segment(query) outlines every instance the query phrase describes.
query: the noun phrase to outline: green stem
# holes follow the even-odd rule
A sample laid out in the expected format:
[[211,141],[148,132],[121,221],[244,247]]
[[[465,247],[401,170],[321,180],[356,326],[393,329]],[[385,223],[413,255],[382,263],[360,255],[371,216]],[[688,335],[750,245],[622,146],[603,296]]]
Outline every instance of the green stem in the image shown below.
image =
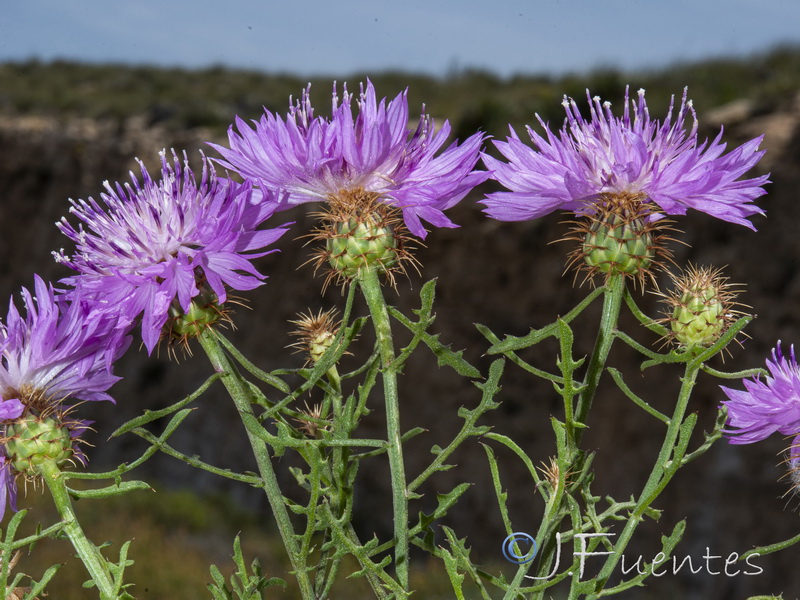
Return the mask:
[[[575,414],[575,419],[577,423],[585,424],[594,397],[611,348],[625,290],[624,274],[611,274],[604,289],[603,305],[599,329],[594,348],[587,370],[582,390],[579,397]],[[580,427],[575,430],[574,436],[575,440],[574,447],[579,447],[584,428]]]
[[[324,484],[330,490],[327,494],[330,508],[336,519],[343,519],[348,505],[346,500],[347,490],[346,474],[350,450],[344,446],[334,446],[326,458],[318,457],[316,461],[323,461],[328,481]],[[335,439],[348,440],[350,436],[350,418],[345,418],[342,399],[341,380],[337,367],[333,364],[326,374],[332,390],[325,397],[325,403],[332,405],[333,423],[332,432]],[[321,553],[315,589],[318,598],[324,599],[328,597],[342,559],[343,558],[335,545],[331,544]],[[324,543],[320,546],[325,547]]]
[[646,510],[671,479],[682,461],[683,453],[677,452],[676,447],[686,411],[697,376],[702,364],[694,361],[687,363],[677,403],[673,414],[669,422],[666,434],[656,462],[634,508],[631,512],[625,527],[614,545],[614,551],[607,559],[596,579],[599,585],[595,592],[600,592],[611,575]]
[[[559,551],[556,533],[563,518],[566,514],[563,507],[564,502],[570,498],[566,491],[567,485],[567,469],[573,465],[575,448],[570,447],[569,433],[566,427],[562,428],[555,427],[559,470],[559,475],[557,483],[553,488],[546,504],[545,511],[535,538],[540,542],[539,566],[536,573],[537,581],[547,581],[547,577],[552,568],[553,554]],[[538,592],[530,595],[531,600],[544,598],[545,589],[549,586],[545,585]],[[583,464],[579,470],[584,470],[588,465]],[[579,524],[573,523],[573,527],[577,530]],[[555,583],[551,578],[550,583]]]
[[198,338],[212,365],[216,371],[225,373],[222,380],[242,419],[263,482],[266,495],[297,578],[303,599],[313,599],[314,595],[306,564],[306,557],[299,552],[294,530],[271,461],[267,444],[257,436],[250,432],[246,425],[245,415],[252,415],[250,395],[247,384],[224,352],[212,329],[206,329]]
[[[612,274],[603,290],[603,305],[599,329],[594,348],[574,413],[566,406],[566,422],[567,437],[564,449],[560,447],[560,452],[570,456],[559,456],[567,465],[572,463],[578,450],[584,427],[575,427],[574,423],[585,424],[594,397],[612,345],[625,291],[624,275]],[[555,490],[547,505],[546,513],[542,520],[536,539],[541,541],[543,546],[540,550],[537,576],[543,576],[548,571],[554,546],[550,537],[557,528],[562,519],[561,506],[563,498],[563,485],[559,490]],[[514,579],[507,589],[504,600],[508,600],[515,597],[527,571],[527,566],[523,565],[517,572]],[[572,361],[572,356],[562,356],[561,361]],[[532,597],[543,597],[544,590]],[[558,329],[558,321],[553,327]],[[565,346],[562,342],[562,353]],[[563,329],[560,334],[563,339]],[[593,292],[592,299],[596,296]]]
[[784,541],[783,541],[769,545],[757,547],[746,552],[739,558],[739,562],[745,560],[751,556],[761,556],[773,553],[787,548],[800,542],[800,534],[798,534]]
[[[62,473],[53,459],[47,459],[40,466],[40,470],[43,480],[49,489],[55,505],[64,524],[63,529],[89,573],[91,578],[97,586],[102,600],[116,600],[118,596],[107,562],[98,549],[86,536],[81,527],[74,512],[68,490]],[[124,594],[122,598],[132,598],[128,594]]]
[[395,541],[395,567],[398,579],[404,590],[408,590],[409,574],[408,554],[409,550],[408,525],[408,496],[401,441],[401,432],[396,372],[393,364],[395,356],[390,321],[378,274],[374,269],[366,268],[359,271],[358,280],[369,309],[375,331],[381,359],[382,377],[386,410],[388,449],[392,489]]

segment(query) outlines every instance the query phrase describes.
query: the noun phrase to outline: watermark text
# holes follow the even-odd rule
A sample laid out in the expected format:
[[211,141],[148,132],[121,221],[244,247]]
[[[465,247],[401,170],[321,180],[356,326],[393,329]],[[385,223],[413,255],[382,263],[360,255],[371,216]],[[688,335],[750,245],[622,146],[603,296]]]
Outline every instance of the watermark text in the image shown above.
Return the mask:
[[[713,554],[707,546],[705,552],[701,557],[685,555],[668,557],[664,552],[659,552],[648,561],[641,554],[634,559],[621,554],[619,567],[623,575],[635,574],[640,575],[646,574],[659,577],[669,574],[676,575],[683,571],[695,574],[703,572],[710,575],[721,575],[732,577],[740,575],[751,576],[760,575],[765,570],[755,562],[760,557],[759,553],[748,554],[742,562],[738,553],[732,552],[726,556]],[[505,538],[502,547],[503,556],[510,562],[517,564],[524,564],[533,561],[540,547],[532,535],[522,532],[515,532]],[[573,564],[577,563],[579,578],[583,578],[587,560],[596,557],[604,557],[614,553],[609,550],[588,550],[588,542],[593,538],[608,538],[614,535],[610,533],[576,533],[573,538],[578,541],[577,549],[573,551]],[[555,577],[559,570],[562,556],[561,532],[556,532],[556,539],[554,565],[550,573],[543,576],[524,575],[527,579],[546,580]]]

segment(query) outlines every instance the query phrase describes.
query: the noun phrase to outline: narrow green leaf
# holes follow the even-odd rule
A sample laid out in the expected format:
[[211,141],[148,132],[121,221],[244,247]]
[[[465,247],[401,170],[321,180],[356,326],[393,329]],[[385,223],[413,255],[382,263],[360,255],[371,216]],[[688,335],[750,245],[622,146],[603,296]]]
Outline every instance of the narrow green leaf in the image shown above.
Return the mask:
[[182,400],[163,409],[155,411],[147,410],[140,416],[128,421],[115,430],[110,437],[115,437],[151,422],[160,419],[181,409],[198,398],[216,381],[222,377],[222,373],[216,373],[211,376],[194,392]]
[[154,491],[152,487],[147,483],[143,481],[126,481],[113,484],[106,487],[97,489],[79,490],[68,487],[69,494],[76,498],[105,498],[123,494],[135,490],[143,490]]

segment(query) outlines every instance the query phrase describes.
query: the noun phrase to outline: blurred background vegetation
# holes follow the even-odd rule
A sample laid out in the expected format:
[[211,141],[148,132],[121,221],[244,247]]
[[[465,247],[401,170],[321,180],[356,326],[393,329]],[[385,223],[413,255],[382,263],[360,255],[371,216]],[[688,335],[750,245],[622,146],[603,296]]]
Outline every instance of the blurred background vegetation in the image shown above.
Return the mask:
[[[258,120],[264,108],[282,115],[308,82],[295,76],[216,68],[193,70],[74,63],[30,61],[0,64],[0,220],[7,228],[0,240],[0,284],[5,295],[31,284],[33,271],[54,279],[65,276],[47,254],[66,242],[51,224],[66,212],[66,198],[97,197],[103,180],[125,179],[135,154],[152,166],[159,148],[202,148],[204,140],[222,141],[235,115]],[[504,139],[510,123],[519,133],[537,115],[557,129],[563,121],[562,96],[574,96],[582,110],[587,89],[620,108],[625,87],[645,88],[651,115],[662,119],[671,97],[687,86],[702,123],[712,110],[747,100],[746,119],[788,110],[800,92],[800,47],[782,47],[744,59],[713,59],[656,71],[626,72],[610,69],[559,76],[530,75],[502,78],[485,71],[457,70],[440,79],[403,72],[357,73],[337,78],[353,90],[369,76],[381,96],[392,97],[408,87],[411,115],[423,105],[437,120],[448,119],[460,140],[479,130]],[[138,475],[153,483],[159,494],[136,493],[108,503],[79,502],[78,511],[95,541],[112,540],[111,553],[131,535],[137,598],[204,598],[209,562],[230,570],[233,538],[240,530],[247,559],[258,556],[268,575],[290,578],[268,514],[252,509],[262,501],[257,490],[240,490],[167,458],[155,471]],[[420,251],[426,277],[440,275],[437,329],[458,348],[472,346],[471,360],[480,361],[484,341],[468,325],[477,320],[502,333],[522,334],[532,318],[553,318],[552,309],[584,295],[561,278],[564,249],[546,244],[559,237],[559,215],[532,223],[499,224],[483,218],[474,204],[481,191],[453,210],[462,230],[437,232],[435,243]],[[731,454],[727,444],[702,467],[683,477],[683,491],[665,499],[665,526],[687,515],[698,532],[681,547],[683,555],[702,556],[704,547],[743,551],[752,544],[776,541],[785,500],[775,499],[786,487],[776,481],[776,441],[755,454]],[[754,324],[761,329],[745,351],[731,359],[730,369],[759,365],[778,336],[800,341],[800,321],[776,303],[800,301],[796,225],[786,217],[759,221],[759,236],[744,237],[732,226],[691,214],[681,223],[698,252],[678,249],[678,259],[714,259],[719,266],[737,262],[732,278],[750,283],[746,302],[770,311]],[[128,441],[103,442],[110,431],[142,410],[141,397],[154,409],[185,395],[209,373],[203,361],[187,361],[176,368],[162,357],[148,357],[132,349],[119,371],[126,379],[115,388],[120,404],[94,407],[97,432],[90,468],[101,470],[142,451]],[[635,480],[654,437],[615,398],[608,398],[604,413],[612,426],[589,441],[612,452],[597,462],[609,494]],[[542,460],[550,450],[550,427],[540,411],[556,409],[528,378],[507,369],[502,407],[495,424]],[[777,562],[763,578],[665,578],[632,598],[735,598],[753,590],[789,593],[800,581],[794,560]],[[295,312],[320,301],[319,288],[292,274],[308,257],[296,258],[287,235],[280,254],[264,258],[271,282],[252,303],[267,303],[270,320],[285,323]],[[221,465],[240,469],[237,418],[215,402],[213,419],[198,417],[172,440],[187,454],[198,453]],[[460,524],[467,523],[475,551],[490,562],[499,558],[495,504],[484,479],[485,461],[480,450],[461,459],[476,481]],[[426,379],[408,372],[406,378],[435,396],[435,403],[418,396],[413,418],[445,437],[449,429],[441,417],[474,400],[470,384],[465,393],[438,371]],[[50,560],[67,563],[52,584],[50,597],[69,600],[93,596],[80,588],[84,573],[61,539],[37,547],[18,567],[37,575]],[[239,325],[238,340],[266,354],[261,366],[273,368],[286,359],[283,337],[258,323]],[[771,213],[796,202],[798,163],[771,163],[774,183],[763,205]],[[369,492],[359,499],[364,530],[379,530],[386,499],[381,464],[364,474]],[[445,578],[429,576],[435,569],[416,570],[420,599],[452,598]],[[312,78],[312,99],[318,115],[328,115],[332,77]],[[48,500],[30,489],[20,503],[34,508],[26,526],[48,516]],[[521,523],[530,522],[527,486],[516,489],[513,473],[508,484],[519,498],[515,513]],[[712,421],[719,398],[713,385],[697,404],[707,423]],[[345,582],[338,594],[361,598],[360,582]],[[414,281],[397,302],[407,308],[416,306]],[[308,227],[312,220],[302,208],[286,218]],[[759,134],[726,129],[726,139],[741,141]],[[800,153],[797,134],[784,155],[791,161]],[[594,331],[578,331],[577,340],[590,349]],[[743,541],[742,532],[764,529],[757,541]],[[291,590],[271,590],[267,597],[294,597]],[[705,135],[717,135],[720,122],[712,120]],[[758,256],[766,251],[778,258],[765,265]],[[241,313],[242,322],[267,316]],[[334,303],[340,295],[334,290],[327,293]],[[684,491],[701,488],[695,499]],[[452,276],[468,264],[470,273]],[[133,128],[148,142],[139,144]],[[653,391],[665,387],[650,380]],[[531,253],[537,254],[532,276]]]
[[[662,113],[671,93],[678,94],[687,85],[696,108],[701,111],[743,98],[753,99],[762,111],[772,110],[800,86],[800,47],[786,46],[745,59],[716,59],[677,65],[665,70],[626,73],[613,69],[556,76],[526,74],[504,79],[484,70],[459,70],[439,79],[405,72],[354,73],[339,80],[349,82],[351,91],[369,76],[381,95],[391,96],[408,87],[411,113],[424,103],[433,116],[447,116],[460,139],[480,129],[494,136],[505,136],[509,123],[516,127],[533,122],[534,113],[553,123],[560,123],[564,116],[559,101],[565,94],[581,101],[587,88],[604,99],[618,102],[625,85],[648,89],[648,102],[654,115]],[[145,116],[147,125],[159,124],[172,129],[207,127],[218,134],[226,130],[235,114],[247,119],[258,118],[264,109],[285,114],[290,96],[297,97],[309,81],[287,74],[273,74],[216,67],[198,70],[134,67],[116,64],[87,64],[61,61],[51,62],[28,61],[0,64],[0,114],[123,120],[135,115]],[[331,77],[312,77],[312,100],[319,114],[327,114]]]

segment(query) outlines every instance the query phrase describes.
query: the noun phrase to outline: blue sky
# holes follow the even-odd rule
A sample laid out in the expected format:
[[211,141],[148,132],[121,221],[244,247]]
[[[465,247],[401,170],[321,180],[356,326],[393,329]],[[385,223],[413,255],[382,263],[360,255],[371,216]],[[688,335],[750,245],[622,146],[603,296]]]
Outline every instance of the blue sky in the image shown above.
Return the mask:
[[195,67],[217,64],[301,75],[344,75],[357,71],[375,71],[394,68],[440,75],[457,68],[480,67],[501,74],[583,72],[602,65],[626,70],[665,66],[677,60],[689,61],[712,56],[742,55],[764,50],[780,42],[800,43],[800,1],[791,0],[407,0],[403,2],[379,0],[280,1],[268,0],[193,0],[189,2],[154,0],[0,0],[0,61],[35,57],[45,60],[57,58]]

